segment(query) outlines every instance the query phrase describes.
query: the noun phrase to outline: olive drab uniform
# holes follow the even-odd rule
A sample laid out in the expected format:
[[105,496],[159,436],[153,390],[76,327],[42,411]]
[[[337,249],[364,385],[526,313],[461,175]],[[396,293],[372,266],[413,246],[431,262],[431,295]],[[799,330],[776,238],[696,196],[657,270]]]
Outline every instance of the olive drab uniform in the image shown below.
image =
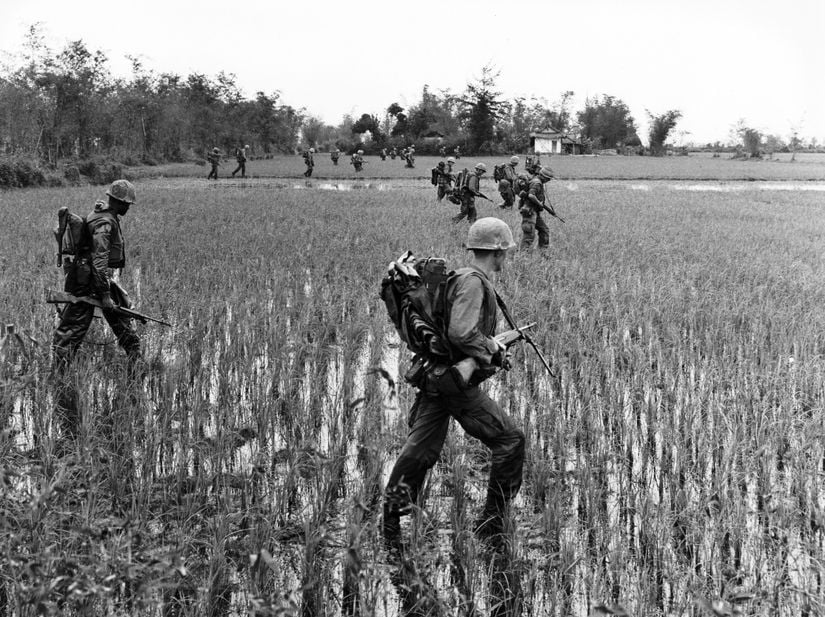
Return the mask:
[[502,208],[510,210],[514,205],[516,194],[515,189],[517,174],[516,169],[517,163],[507,163],[503,169],[504,177],[499,180],[498,189],[503,201]]
[[206,179],[218,179],[218,167],[220,163],[220,154],[217,148],[214,148],[211,152],[207,154],[207,160],[211,167],[210,171]]
[[467,186],[462,188],[460,193],[461,207],[459,213],[451,219],[453,223],[459,223],[465,216],[470,224],[474,223],[477,218],[477,210],[475,204],[475,197],[480,193],[480,174],[475,171],[470,174],[468,179]]
[[240,147],[236,149],[235,154],[236,160],[238,164],[237,168],[231,173],[232,177],[235,177],[236,173],[241,172],[241,177],[245,179],[245,166],[247,159],[246,152],[244,147]]
[[[500,526],[507,504],[518,492],[521,486],[525,447],[525,436],[500,406],[476,385],[459,386],[448,369],[437,365],[428,370],[419,386],[410,413],[408,436],[388,480],[385,496],[383,532],[390,543],[398,539],[400,532],[399,517],[410,511],[410,505],[418,500],[427,472],[438,460],[452,416],[467,433],[483,442],[493,452],[482,521],[494,520]],[[447,319],[447,337],[459,358],[474,357],[479,365],[479,379],[471,378],[470,384],[484,379],[496,370],[492,368],[493,358],[498,349],[494,337],[497,321],[497,300],[492,284],[482,270],[471,266],[458,269],[448,283],[446,291]]]
[[[98,297],[107,293],[111,295],[116,304],[131,307],[130,302],[120,287],[112,282],[112,270],[124,268],[126,261],[124,239],[118,215],[112,211],[110,204],[98,201],[86,219],[87,241],[73,261],[64,265],[65,281],[64,290],[75,296],[89,296]],[[80,302],[73,304],[66,304],[59,316],[59,323],[53,335],[53,367],[59,375],[65,372],[75,355],[92,322],[95,307],[85,303]],[[117,338],[118,344],[125,350],[131,367],[140,359],[140,340],[133,328],[131,318],[110,309],[103,309],[102,314]],[[79,418],[75,400],[76,394],[72,388],[63,388],[58,396],[57,405],[64,431],[71,435],[75,435],[79,426]]]
[[446,195],[451,191],[451,187],[454,180],[454,176],[446,170],[446,166],[441,162],[437,167],[433,168],[432,172],[436,178],[437,195],[437,199],[439,202],[443,200]]
[[351,155],[351,162],[356,172],[361,172],[363,168],[363,158],[360,153],[356,152]]
[[340,155],[340,150],[336,149],[330,153],[330,157],[334,166],[337,166],[338,164],[339,159]]
[[527,190],[520,199],[519,209],[522,219],[522,237],[519,249],[528,249],[534,241],[536,231],[538,231],[538,245],[540,249],[549,248],[549,229],[541,214],[541,207],[532,202],[529,196],[534,196],[540,204],[545,204],[545,192],[543,183],[537,175],[530,178]]
[[304,151],[303,156],[304,162],[306,166],[306,169],[303,175],[306,177],[311,177],[313,170],[314,166],[313,153],[310,151]]

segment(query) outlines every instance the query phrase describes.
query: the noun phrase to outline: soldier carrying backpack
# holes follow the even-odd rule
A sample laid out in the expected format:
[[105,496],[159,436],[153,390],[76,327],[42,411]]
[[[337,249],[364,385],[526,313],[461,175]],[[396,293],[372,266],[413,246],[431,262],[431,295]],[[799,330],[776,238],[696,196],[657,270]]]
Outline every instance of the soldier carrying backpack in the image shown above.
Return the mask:
[[483,513],[476,523],[476,531],[482,538],[501,541],[508,504],[521,487],[525,436],[498,404],[479,388],[479,383],[501,368],[510,369],[506,339],[495,336],[497,309],[506,310],[494,289],[490,278],[504,267],[507,251],[515,246],[509,226],[498,218],[480,218],[468,230],[467,248],[473,253],[469,265],[448,274],[443,260],[413,261],[409,253],[391,265],[389,275],[382,283],[382,295],[390,315],[402,338],[416,355],[404,378],[418,389],[410,414],[408,437],[394,466],[386,486],[382,530],[387,547],[392,551],[403,551],[400,520],[419,499],[426,474],[437,461],[452,417],[472,436],[480,440],[492,451],[492,462]]
[[[113,270],[123,268],[126,262],[125,245],[119,218],[124,216],[136,199],[134,186],[128,180],[116,180],[106,192],[109,201],[97,201],[92,212],[84,220],[76,215],[68,215],[68,221],[61,221],[62,232],[58,238],[61,249],[60,257],[65,276],[64,290],[78,298],[90,297],[98,300],[103,316],[117,338],[117,342],[126,352],[131,374],[141,359],[140,340],[132,325],[132,319],[117,310],[119,306],[132,307],[127,294],[112,278]],[[65,374],[90,326],[94,315],[95,305],[85,302],[73,302],[65,305],[60,314],[59,323],[53,334],[53,369],[59,378]],[[76,437],[80,423],[74,388],[63,383],[57,395],[57,411],[65,436]]]

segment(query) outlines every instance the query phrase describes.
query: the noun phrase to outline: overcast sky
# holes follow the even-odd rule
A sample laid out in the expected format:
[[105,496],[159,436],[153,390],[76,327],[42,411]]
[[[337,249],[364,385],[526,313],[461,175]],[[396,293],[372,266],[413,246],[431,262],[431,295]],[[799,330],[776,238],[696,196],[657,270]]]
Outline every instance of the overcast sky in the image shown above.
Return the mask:
[[517,2],[503,0],[391,2],[374,0],[334,1],[220,0],[144,0],[126,3],[98,0],[0,0],[0,51],[18,51],[29,25],[42,21],[49,45],[59,50],[67,41],[81,39],[92,49],[106,52],[115,75],[129,75],[127,54],[141,56],[146,66],[158,72],[234,73],[245,95],[252,98],[256,91],[280,91],[284,102],[337,125],[344,114],[379,114],[395,100],[405,107],[419,102],[422,85],[460,93],[488,62],[499,70],[498,86],[506,98],[535,96],[554,102],[565,89],[575,91],[574,111],[582,108],[585,97],[605,93],[626,101],[636,119],[642,139],[646,142],[647,110],[657,113],[679,108],[684,116],[677,128],[685,142],[727,141],[730,127],[741,117],[752,127],[787,138],[795,126],[803,136],[825,141],[825,0],[553,0]]

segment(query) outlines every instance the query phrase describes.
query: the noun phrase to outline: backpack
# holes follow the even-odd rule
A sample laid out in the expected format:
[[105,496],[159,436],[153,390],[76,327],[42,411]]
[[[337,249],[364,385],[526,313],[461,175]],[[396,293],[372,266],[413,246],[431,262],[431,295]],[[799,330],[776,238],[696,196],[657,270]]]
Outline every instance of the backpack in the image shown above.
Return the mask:
[[498,182],[501,180],[506,178],[505,169],[505,164],[495,165],[493,172],[493,181]]
[[438,184],[439,172],[438,168],[432,168],[431,173],[431,183],[434,187]]
[[58,243],[58,247],[59,251],[58,255],[59,265],[63,265],[62,255],[78,256],[83,252],[89,250],[91,246],[91,239],[86,222],[85,218],[69,211],[68,207],[64,206],[58,210],[58,225],[54,228],[53,232]]
[[446,261],[441,258],[416,259],[408,250],[398,260],[391,263],[387,274],[381,282],[380,296],[386,307],[388,314],[400,337],[414,353],[429,359],[440,359],[447,362],[455,355],[446,337],[446,287],[453,272],[447,270]]

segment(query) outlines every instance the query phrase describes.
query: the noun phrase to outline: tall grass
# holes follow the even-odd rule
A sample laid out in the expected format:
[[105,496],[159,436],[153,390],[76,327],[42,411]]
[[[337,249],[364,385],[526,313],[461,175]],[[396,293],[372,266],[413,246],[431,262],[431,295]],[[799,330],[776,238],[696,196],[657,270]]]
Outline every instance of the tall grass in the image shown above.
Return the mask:
[[[553,223],[549,253],[519,253],[509,261],[498,285],[518,318],[539,322],[534,338],[556,365],[559,380],[549,380],[529,350],[518,351],[514,370],[490,382],[493,393],[528,434],[525,485],[517,501],[509,554],[491,554],[470,533],[485,493],[487,460],[484,448],[454,430],[428,484],[426,505],[406,527],[413,557],[400,577],[384,552],[377,533],[381,489],[404,438],[411,390],[398,380],[397,350],[376,292],[386,264],[407,248],[462,264],[465,227],[448,224],[454,207],[434,204],[431,190],[329,192],[202,186],[163,189],[139,185],[140,201],[123,221],[130,256],[122,281],[141,309],[173,320],[172,331],[140,326],[150,373],[141,383],[129,383],[111,334],[96,324],[74,368],[85,422],[81,440],[58,459],[48,352],[54,312],[40,301],[42,287],[60,285],[48,231],[60,204],[84,212],[98,194],[90,189],[28,191],[5,195],[0,210],[8,223],[0,284],[0,317],[24,336],[3,341],[1,465],[3,490],[0,607],[6,614],[319,615],[395,615],[402,600],[439,614],[464,614],[587,615],[597,607],[639,615],[692,614],[701,606],[740,607],[748,614],[822,614],[823,505],[823,304],[821,251],[825,220],[810,193],[689,194],[660,187],[634,194],[620,187],[581,184],[576,192],[553,193],[568,225]],[[515,214],[503,216],[518,230]]]

